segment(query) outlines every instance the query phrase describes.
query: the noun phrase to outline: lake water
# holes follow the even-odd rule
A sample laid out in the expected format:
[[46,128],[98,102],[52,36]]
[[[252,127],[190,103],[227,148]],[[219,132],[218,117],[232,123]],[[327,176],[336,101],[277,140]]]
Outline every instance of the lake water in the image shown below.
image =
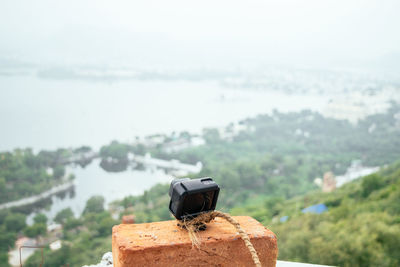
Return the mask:
[[[156,133],[167,133],[186,130],[192,132],[200,132],[203,127],[223,126],[235,121],[277,109],[281,111],[296,111],[307,108],[318,111],[322,110],[329,101],[329,96],[293,95],[272,91],[249,91],[228,89],[211,82],[182,82],[172,81],[164,82],[138,81],[132,80],[109,83],[72,80],[47,80],[32,76],[0,76],[0,151],[11,150],[17,147],[30,147],[37,151],[41,149],[55,149],[61,147],[75,147],[83,145],[89,145],[96,149],[113,140],[132,142],[136,136],[143,136]],[[94,195],[103,195],[107,203],[131,195],[137,195],[159,182],[167,182],[171,179],[162,172],[138,171],[127,171],[120,173],[108,173],[101,169],[96,161],[83,169],[77,168],[72,171],[76,176],[75,194],[66,196],[63,200],[54,196],[51,208],[45,212],[50,218],[63,208],[71,207],[77,216],[81,213],[87,200]]]
[[[115,200],[119,200],[130,195],[138,195],[142,193],[153,185],[159,183],[169,183],[173,177],[168,175],[162,170],[147,170],[141,171],[129,169],[123,172],[115,173],[107,172],[99,166],[99,160],[95,160],[84,168],[78,167],[68,168],[69,172],[74,173],[76,177],[74,181],[74,192],[68,191],[63,198],[55,195],[51,197],[52,204],[49,210],[44,209],[40,210],[51,219],[61,210],[67,208],[71,208],[77,217],[81,214],[85,206],[86,202],[91,196],[100,195],[105,198],[106,205]],[[27,221],[32,222],[33,213]]]
[[307,108],[319,111],[323,109],[329,100],[328,96],[298,95],[290,95],[273,91],[249,91],[224,88],[215,83],[207,82],[180,82],[172,81],[164,82],[138,81],[132,80],[109,83],[74,80],[53,80],[41,79],[33,76],[0,76],[0,151],[11,150],[17,147],[30,147],[36,150],[86,145],[97,148],[115,139],[121,141],[131,141],[137,136],[186,130],[199,133],[203,127],[222,126],[247,117],[269,112],[275,108],[281,111],[296,111]]

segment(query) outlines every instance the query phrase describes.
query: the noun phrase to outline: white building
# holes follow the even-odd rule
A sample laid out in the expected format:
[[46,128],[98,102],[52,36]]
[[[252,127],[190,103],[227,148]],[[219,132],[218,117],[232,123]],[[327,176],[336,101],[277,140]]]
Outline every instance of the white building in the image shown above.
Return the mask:
[[361,161],[357,160],[355,160],[347,170],[345,174],[341,176],[337,176],[336,179],[336,187],[339,187],[347,183],[359,178],[366,176],[375,172],[379,171],[380,167],[366,167],[362,166]]

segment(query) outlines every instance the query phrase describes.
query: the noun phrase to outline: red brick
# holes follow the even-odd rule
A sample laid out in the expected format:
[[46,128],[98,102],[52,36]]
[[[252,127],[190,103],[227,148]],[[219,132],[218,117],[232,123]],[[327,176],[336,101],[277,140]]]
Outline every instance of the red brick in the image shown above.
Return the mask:
[[[140,224],[122,224],[113,227],[112,242],[112,248],[114,267],[141,266],[254,266],[250,253],[233,226],[221,218],[217,218],[207,225],[207,229],[198,233],[201,244],[200,249],[193,248],[190,240],[187,231],[177,226],[177,221],[168,221]],[[235,218],[249,235],[250,239],[258,253],[262,266],[270,267],[275,266],[278,253],[277,240],[275,234],[267,229],[253,218],[245,216],[236,216]]]
[[122,222],[120,223],[125,224],[133,224],[135,223],[135,219],[134,215],[124,215],[122,218]]

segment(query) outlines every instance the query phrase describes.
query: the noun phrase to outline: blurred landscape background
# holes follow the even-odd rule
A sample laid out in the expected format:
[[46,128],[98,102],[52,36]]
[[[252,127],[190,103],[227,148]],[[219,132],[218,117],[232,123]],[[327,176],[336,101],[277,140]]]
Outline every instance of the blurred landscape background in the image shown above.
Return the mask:
[[[37,1],[1,1],[0,10],[0,266],[19,266],[19,245],[45,246],[44,266],[80,266],[98,263],[104,253],[111,251],[111,227],[120,222],[123,215],[134,215],[136,223],[173,219],[168,210],[168,183],[175,177],[212,177],[222,187],[217,209],[236,215],[251,215],[277,234],[280,260],[340,266],[399,266],[400,262],[400,38],[398,32],[400,3],[394,0],[382,1],[203,1],[198,3],[183,1],[78,1],[58,2],[41,0]],[[41,260],[40,249],[23,249],[23,266],[38,266]]]

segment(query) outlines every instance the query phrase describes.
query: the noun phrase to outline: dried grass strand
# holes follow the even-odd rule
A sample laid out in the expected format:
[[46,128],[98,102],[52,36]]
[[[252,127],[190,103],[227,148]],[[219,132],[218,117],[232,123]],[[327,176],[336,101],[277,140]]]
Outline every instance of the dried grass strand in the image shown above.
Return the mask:
[[237,231],[244,242],[250,253],[252,257],[254,263],[256,267],[261,267],[261,263],[258,256],[256,251],[250,240],[249,236],[247,234],[242,228],[238,222],[229,214],[218,211],[213,211],[201,214],[194,218],[190,219],[186,219],[179,221],[178,225],[186,229],[187,229],[189,236],[193,246],[199,248],[201,243],[197,235],[197,233],[200,229],[205,227],[205,224],[208,223],[217,217],[223,218],[224,219],[234,226]]

